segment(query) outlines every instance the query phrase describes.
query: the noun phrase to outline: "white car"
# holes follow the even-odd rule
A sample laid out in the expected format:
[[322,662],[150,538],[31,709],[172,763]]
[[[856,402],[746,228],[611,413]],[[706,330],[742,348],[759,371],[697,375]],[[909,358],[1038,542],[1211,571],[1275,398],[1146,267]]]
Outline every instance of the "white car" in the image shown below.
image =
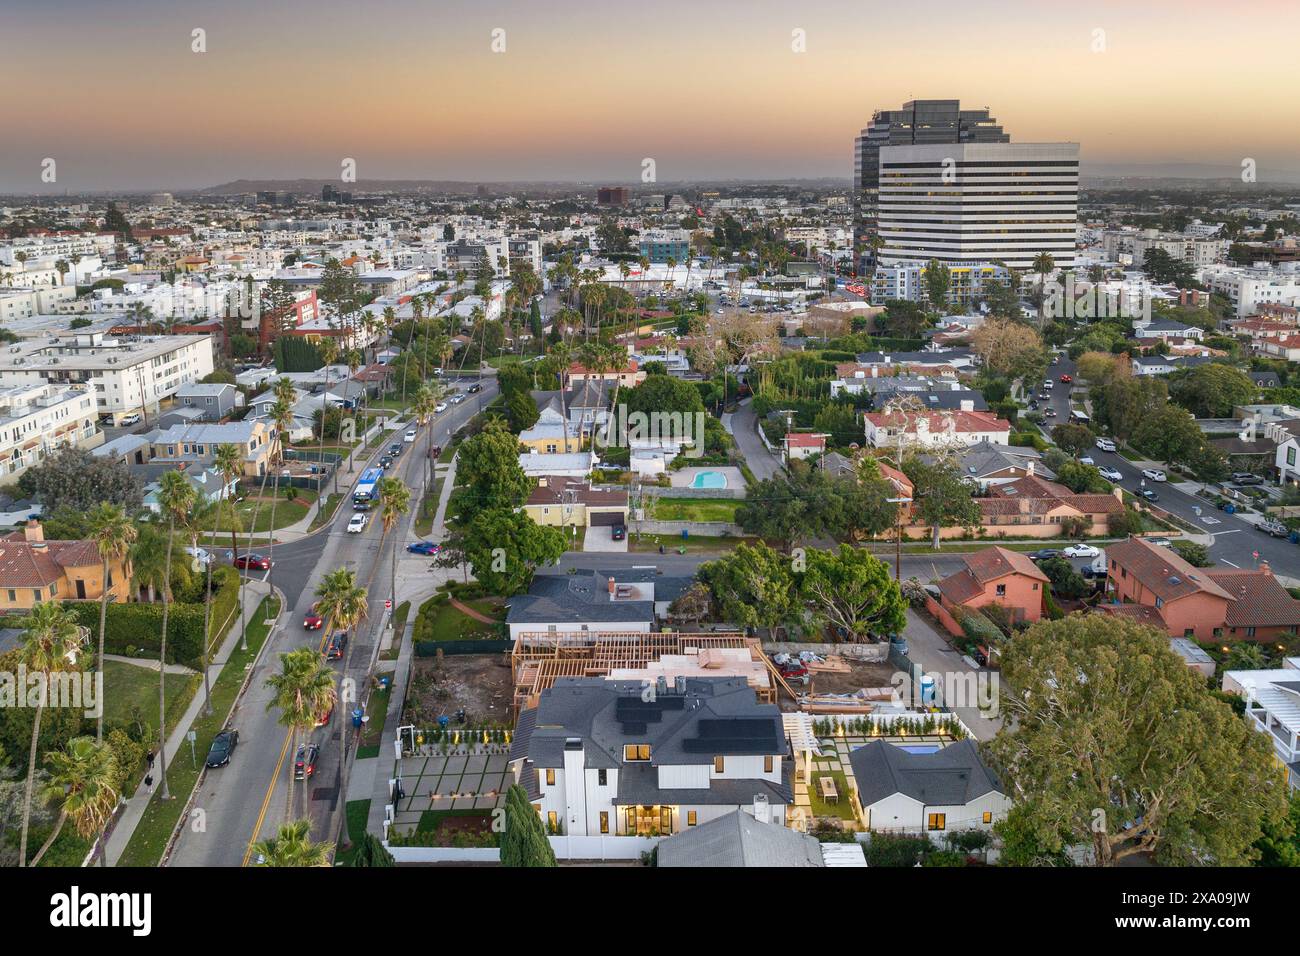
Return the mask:
[[212,555],[208,550],[201,548],[186,547],[183,551],[193,559],[192,566],[197,569],[202,568],[206,568],[212,559]]
[[1050,391],[1054,389],[1054,383],[1050,380],[1046,380],[1043,385],[1043,389]]
[[1100,450],[1112,453],[1117,452],[1117,447],[1115,443],[1111,438],[1101,437],[1095,441],[1095,447]]
[[128,426],[138,424],[141,420],[140,414],[136,413],[132,413],[123,417],[118,424],[121,426]]
[[414,427],[406,431],[404,435],[404,442],[409,443],[413,443],[416,441],[417,431]]
[[1162,470],[1156,469],[1143,469],[1141,473],[1143,477],[1152,481],[1163,482],[1167,481],[1166,475]]
[[1100,550],[1093,546],[1085,544],[1076,544],[1064,548],[1062,553],[1068,557],[1096,557],[1100,554]]
[[446,411],[448,407],[446,403],[441,403],[441,402],[436,405],[435,413],[441,413]]
[[1095,465],[1094,459],[1089,455],[1085,455],[1078,458],[1079,463],[1086,465]]
[[368,515],[364,513],[358,513],[353,515],[349,521],[346,529],[348,533],[361,533],[365,528],[367,524]]
[[1109,481],[1117,483],[1123,481],[1123,475],[1119,470],[1105,466],[1101,466],[1098,471],[1102,477]]

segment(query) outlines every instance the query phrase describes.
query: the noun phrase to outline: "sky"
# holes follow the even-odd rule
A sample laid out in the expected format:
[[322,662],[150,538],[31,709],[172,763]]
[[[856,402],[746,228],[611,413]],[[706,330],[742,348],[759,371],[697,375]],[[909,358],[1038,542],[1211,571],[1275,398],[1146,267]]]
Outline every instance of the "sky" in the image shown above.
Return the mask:
[[[1085,173],[1137,166],[1159,176],[1189,164],[1233,175],[1251,158],[1261,183],[1284,172],[1300,178],[1300,95],[1297,91],[1294,40],[1300,21],[1299,0],[927,0],[922,4],[864,0],[587,0],[5,0],[0,35],[0,193],[195,188],[241,179],[334,178],[350,158],[360,179],[639,182],[647,158],[659,181],[850,177],[853,138],[876,109],[896,108],[909,98],[959,98],[966,107],[988,107],[1016,141],[1079,141]],[[54,160],[54,183],[41,181],[46,159]]]

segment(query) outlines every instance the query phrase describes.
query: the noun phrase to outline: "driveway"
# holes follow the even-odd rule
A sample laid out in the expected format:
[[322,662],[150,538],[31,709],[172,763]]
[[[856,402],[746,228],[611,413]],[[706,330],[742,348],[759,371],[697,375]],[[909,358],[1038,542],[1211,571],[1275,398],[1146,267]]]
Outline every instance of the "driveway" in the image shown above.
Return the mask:
[[612,527],[604,526],[592,526],[587,529],[583,541],[583,552],[626,553],[628,549],[628,541],[626,535],[620,540],[614,540],[612,535],[613,531]]
[[[923,616],[909,608],[904,632],[908,645],[908,657],[926,674],[936,679],[938,702],[942,703],[943,689],[949,685],[962,688],[974,685],[979,687],[979,694],[992,693],[996,702],[998,672],[972,667],[963,656],[952,648],[934,626]],[[1001,719],[984,717],[978,706],[955,706],[953,711],[981,742],[991,739],[1001,727]],[[988,682],[981,687],[977,682]]]
[[735,412],[724,417],[723,424],[735,439],[738,449],[756,478],[761,481],[777,475],[783,467],[779,458],[765,446],[757,431],[757,418],[753,411],[751,400],[747,399],[739,404]]

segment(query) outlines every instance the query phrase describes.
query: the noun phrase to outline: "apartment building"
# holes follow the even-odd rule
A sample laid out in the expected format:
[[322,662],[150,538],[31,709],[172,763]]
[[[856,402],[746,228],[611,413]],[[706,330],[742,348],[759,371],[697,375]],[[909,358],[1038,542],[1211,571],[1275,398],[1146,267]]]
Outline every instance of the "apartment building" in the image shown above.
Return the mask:
[[97,428],[98,412],[95,393],[83,386],[61,386],[36,384],[0,387],[0,481],[13,480],[65,444],[89,449],[101,443],[104,435]]
[[[892,299],[919,302],[929,302],[925,284],[925,273],[929,263],[908,262],[904,263],[881,263],[872,277],[871,300],[873,304],[882,305]],[[1001,266],[985,262],[946,262],[950,277],[950,283],[946,299],[950,307],[965,308],[974,304],[984,293],[986,283],[992,280],[1005,281],[1009,273]]]
[[1107,230],[1102,237],[1103,251],[1107,261],[1120,262],[1124,256],[1128,256],[1133,266],[1141,267],[1149,251],[1156,249],[1163,251],[1172,258],[1188,264],[1196,268],[1201,268],[1225,260],[1230,244],[1229,240],[1200,235],[1162,232],[1153,229],[1143,230]]
[[171,399],[183,385],[197,380],[213,372],[213,347],[209,335],[109,336],[101,332],[52,334],[44,338],[15,343],[0,350],[0,386],[48,384],[59,386],[85,385],[93,388],[99,413],[117,420],[132,413],[156,413],[161,402]]
[[670,258],[684,263],[690,255],[690,234],[688,230],[680,229],[666,230],[647,230],[641,233],[638,238],[639,255],[647,258],[652,262],[665,262]]
[[667,836],[747,807],[763,822],[785,824],[787,807],[793,803],[793,762],[778,707],[761,702],[743,677],[657,679],[654,695],[646,695],[644,681],[562,677],[541,694],[538,705],[521,713],[510,755],[512,769],[549,830],[561,834]]
[[1201,272],[1200,278],[1211,290],[1225,296],[1233,303],[1235,317],[1242,318],[1257,314],[1263,306],[1300,306],[1300,262],[1290,262],[1275,267],[1261,266],[1248,268],[1219,265],[1208,267]]

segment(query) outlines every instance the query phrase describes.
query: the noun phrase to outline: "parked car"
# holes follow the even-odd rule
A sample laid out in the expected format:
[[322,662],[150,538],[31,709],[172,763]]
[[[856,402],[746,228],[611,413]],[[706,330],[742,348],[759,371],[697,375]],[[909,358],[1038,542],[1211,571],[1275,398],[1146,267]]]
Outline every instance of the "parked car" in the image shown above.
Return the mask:
[[240,569],[263,570],[269,570],[271,566],[269,559],[259,554],[254,553],[237,555],[233,561],[234,567]]
[[417,430],[414,428],[410,428],[405,432],[403,441],[406,443],[415,443],[417,436]]
[[1029,558],[1034,561],[1040,561],[1058,557],[1061,555],[1061,551],[1057,549],[1041,549],[1030,553]]
[[1112,453],[1117,452],[1117,445],[1113,439],[1106,437],[1098,437],[1095,442],[1095,447],[1100,450]]
[[318,718],[316,726],[320,727],[327,726],[331,722],[334,709],[334,705],[332,703],[324,714]]
[[1097,547],[1086,544],[1074,544],[1063,549],[1063,554],[1068,557],[1096,557],[1100,555],[1100,551]]
[[299,746],[295,760],[294,771],[294,779],[300,781],[307,779],[314,775],[317,760],[319,753],[319,746],[313,743],[304,743]]
[[239,733],[234,730],[223,730],[214,737],[205,761],[206,768],[218,768],[228,764],[238,743]]
[[194,565],[198,568],[206,568],[212,559],[211,553],[206,549],[199,547],[186,547],[184,550],[187,555],[194,559]]
[[1086,465],[1095,465],[1094,459],[1089,455],[1083,455],[1078,459],[1079,463]]
[[1062,374],[1058,380],[1062,383],[1072,383],[1072,377],[1068,374]]
[[324,621],[323,617],[317,612],[318,605],[314,603],[304,617],[304,628],[309,631],[314,630],[319,630],[323,627]]
[[1164,471],[1157,469],[1143,469],[1141,473],[1144,478],[1158,482],[1165,482],[1167,479]]
[[1263,484],[1263,478],[1252,473],[1238,472],[1232,474],[1232,482],[1241,485],[1259,485]]
[[1265,532],[1274,537],[1286,537],[1289,531],[1285,524],[1274,518],[1268,518],[1261,522],[1258,526],[1260,530]]
[[354,513],[347,525],[346,531],[349,533],[360,533],[364,531],[368,522],[368,514],[364,512]]
[[1117,469],[1104,465],[1099,467],[1099,474],[1107,480],[1116,483],[1123,481],[1123,474]]
[[347,632],[338,632],[331,636],[329,643],[326,649],[325,656],[327,660],[341,660],[345,653],[348,641],[348,636]]
[[139,413],[132,413],[125,416],[119,421],[119,425],[124,426],[131,426],[140,423],[141,417]]
[[1141,497],[1150,502],[1155,502],[1159,500],[1157,493],[1151,489],[1147,488],[1143,488],[1140,492]]
[[406,546],[409,553],[427,556],[432,556],[440,553],[440,545],[427,541],[417,541]]

